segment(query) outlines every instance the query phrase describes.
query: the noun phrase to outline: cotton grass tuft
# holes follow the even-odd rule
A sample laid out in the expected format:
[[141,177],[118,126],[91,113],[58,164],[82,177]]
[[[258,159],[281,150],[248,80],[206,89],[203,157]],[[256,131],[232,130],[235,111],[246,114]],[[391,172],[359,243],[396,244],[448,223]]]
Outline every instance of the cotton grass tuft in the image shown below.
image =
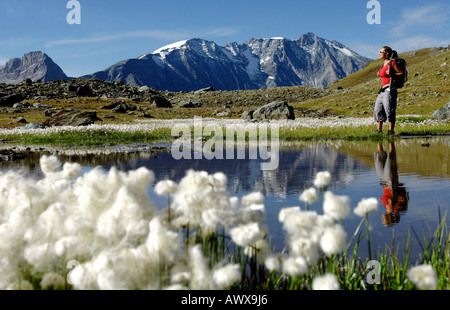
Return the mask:
[[428,264],[424,264],[413,267],[408,271],[407,276],[418,288],[423,289],[432,290],[436,289],[438,282],[438,278],[436,273],[432,266]]

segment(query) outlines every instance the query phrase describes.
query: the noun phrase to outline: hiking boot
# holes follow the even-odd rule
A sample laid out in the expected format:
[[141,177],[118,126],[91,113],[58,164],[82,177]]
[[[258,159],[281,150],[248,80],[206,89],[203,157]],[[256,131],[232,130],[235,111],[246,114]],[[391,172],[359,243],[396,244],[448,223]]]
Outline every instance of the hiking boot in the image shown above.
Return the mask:
[[390,130],[389,129],[387,135],[391,136],[395,135],[394,131]]

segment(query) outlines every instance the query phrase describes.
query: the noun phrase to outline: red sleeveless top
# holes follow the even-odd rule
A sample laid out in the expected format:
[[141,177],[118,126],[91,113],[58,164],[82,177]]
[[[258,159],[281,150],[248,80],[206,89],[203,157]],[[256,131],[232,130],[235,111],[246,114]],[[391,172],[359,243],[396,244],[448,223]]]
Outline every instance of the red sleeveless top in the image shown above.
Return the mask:
[[[379,75],[382,79],[382,86],[389,85],[390,83],[390,76],[386,74],[386,70],[387,71],[389,67],[389,63],[388,63],[384,66],[383,66],[379,72]],[[395,63],[393,60],[391,66],[394,67]]]

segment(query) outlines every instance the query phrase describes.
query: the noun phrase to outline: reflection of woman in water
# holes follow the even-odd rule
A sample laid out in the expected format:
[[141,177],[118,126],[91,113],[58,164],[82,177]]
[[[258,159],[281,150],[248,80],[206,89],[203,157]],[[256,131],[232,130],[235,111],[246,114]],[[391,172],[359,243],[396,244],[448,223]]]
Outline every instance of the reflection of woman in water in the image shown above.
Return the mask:
[[409,194],[403,184],[399,182],[395,146],[393,142],[389,142],[389,152],[384,151],[382,144],[378,143],[377,151],[374,156],[376,170],[383,187],[384,195],[380,196],[381,201],[386,210],[386,214],[382,215],[382,219],[384,224],[389,227],[400,222],[400,213],[406,212],[408,204]]

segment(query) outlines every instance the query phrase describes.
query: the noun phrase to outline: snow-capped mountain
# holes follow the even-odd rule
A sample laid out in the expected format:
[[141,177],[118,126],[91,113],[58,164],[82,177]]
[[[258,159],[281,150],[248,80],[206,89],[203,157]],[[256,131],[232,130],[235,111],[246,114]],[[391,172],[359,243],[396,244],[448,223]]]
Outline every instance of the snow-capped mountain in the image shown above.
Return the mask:
[[119,62],[104,70],[83,77],[94,78],[106,81],[118,81],[122,80],[129,84],[139,86],[147,86],[162,90],[179,91],[190,91],[212,86],[217,90],[234,90],[253,89],[300,85],[320,88],[324,88],[338,80],[363,68],[371,60],[356,53],[338,42],[320,38],[312,33],[307,33],[297,40],[291,40],[283,38],[271,38],[267,39],[257,38],[251,39],[243,44],[231,43],[221,47],[214,42],[201,39],[193,39],[181,41],[161,48],[149,54]]
[[13,84],[20,83],[29,78],[33,81],[40,80],[44,82],[58,80],[64,80],[68,78],[61,68],[56,64],[53,61],[49,56],[42,52],[31,52],[26,54],[21,58],[14,58],[9,60],[4,66],[0,66],[0,83]]

